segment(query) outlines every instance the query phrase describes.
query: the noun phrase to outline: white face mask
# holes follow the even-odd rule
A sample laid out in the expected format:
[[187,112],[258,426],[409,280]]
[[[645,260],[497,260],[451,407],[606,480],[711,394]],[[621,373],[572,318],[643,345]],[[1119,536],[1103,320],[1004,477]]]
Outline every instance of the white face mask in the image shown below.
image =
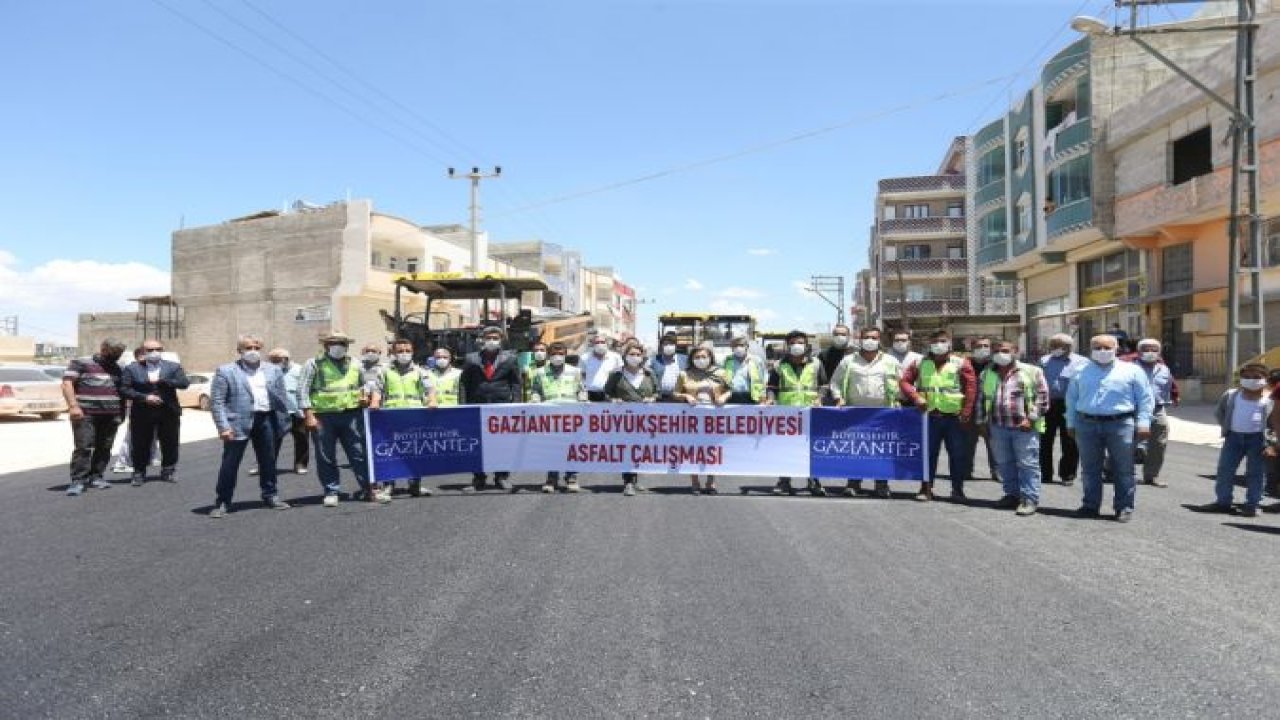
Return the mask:
[[981,361],[988,359],[992,354],[991,348],[980,347],[974,349],[972,353],[972,358]]
[[347,351],[347,347],[344,345],[332,345],[328,347],[326,351],[329,357],[335,360],[340,360],[346,357]]
[[1001,366],[1007,366],[1013,362],[1013,355],[1010,353],[1000,352],[1002,353],[995,353],[992,357],[994,363]]
[[1159,352],[1155,351],[1144,351],[1141,355],[1142,360],[1148,363],[1154,363],[1158,361],[1159,357]]
[[547,353],[544,351],[534,351],[533,356],[534,360],[538,362],[544,362],[547,358]]
[[1265,379],[1255,378],[1242,378],[1240,381],[1241,388],[1251,391],[1255,391],[1262,390],[1265,386],[1266,382]]
[[412,362],[413,358],[412,352],[400,352],[395,355],[397,362],[402,365],[408,365]]
[[438,357],[434,359],[435,366],[440,369],[448,369],[451,365],[451,358],[443,357]]
[[483,341],[483,350],[490,352],[494,352],[500,349],[501,345],[501,341],[496,339],[487,339]]
[[839,349],[843,349],[847,347],[849,343],[849,337],[846,335],[837,335],[833,337],[833,346]]
[[747,348],[743,347],[735,347],[732,351],[734,357],[740,360],[745,358],[747,355]]
[[629,355],[625,357],[625,363],[630,367],[634,368],[640,366],[644,360],[643,356]]
[[901,353],[905,353],[910,351],[910,345],[909,341],[896,341],[892,344],[895,351]]
[[951,348],[950,342],[940,341],[931,343],[930,348],[932,354],[939,355],[947,354]]
[[789,349],[791,356],[802,356],[806,353],[807,347],[805,344],[796,343],[790,345]]
[[880,346],[879,340],[868,338],[861,339],[861,349],[866,352],[874,352],[879,350]]
[[153,364],[159,363],[162,358],[160,351],[148,351],[145,355],[146,362]]
[[261,361],[261,352],[257,350],[246,350],[241,353],[241,358],[246,364],[253,365],[258,365]]
[[562,366],[565,362],[565,356],[558,354],[556,355],[550,356],[549,363],[554,366]]
[[662,350],[663,354],[667,356],[671,356],[675,354],[677,346],[673,344],[667,344],[662,346]]
[[362,357],[363,361],[368,364],[374,364],[380,361],[380,354],[372,352],[365,352]]
[[1116,352],[1114,349],[1093,349],[1091,353],[1091,357],[1093,361],[1099,364],[1108,364],[1114,361]]
[[703,357],[698,357],[693,360],[694,366],[699,369],[706,369],[710,364],[709,358]]
[[1054,357],[1062,357],[1066,356],[1069,352],[1069,348],[1054,348],[1050,354]]
[[593,352],[597,355],[604,355],[607,351],[607,345],[604,343],[598,343],[593,345]]

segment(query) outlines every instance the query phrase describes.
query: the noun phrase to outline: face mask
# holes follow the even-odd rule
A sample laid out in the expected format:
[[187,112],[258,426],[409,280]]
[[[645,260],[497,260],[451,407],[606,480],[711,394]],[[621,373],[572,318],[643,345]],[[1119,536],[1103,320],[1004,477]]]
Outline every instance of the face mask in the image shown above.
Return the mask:
[[446,358],[436,357],[438,358],[433,358],[433,360],[435,367],[442,370],[447,369],[451,366],[451,358]]
[[896,341],[893,343],[893,347],[896,352],[903,353],[909,352],[910,348],[910,343],[907,341]]
[[796,356],[801,356],[805,354],[807,349],[807,345],[798,343],[796,344],[791,344],[789,350],[791,355]]
[[735,347],[732,352],[735,358],[740,359],[738,360],[744,359],[747,355],[747,348],[743,347]]
[[1114,361],[1116,351],[1113,349],[1094,349],[1091,353],[1091,357],[1093,361],[1099,364],[1108,364]]
[[694,366],[699,369],[706,369],[710,364],[710,360],[705,357],[699,357],[693,360]]
[[837,348],[842,349],[847,347],[849,343],[849,337],[845,335],[837,335],[833,337],[833,345]]
[[490,352],[494,352],[500,349],[501,343],[499,340],[493,339],[488,339],[483,341],[483,350]]
[[975,348],[972,353],[972,358],[981,361],[985,360],[991,356],[992,352],[990,348]]
[[261,361],[261,353],[257,350],[246,350],[241,353],[241,357],[244,362],[250,365],[258,365]]
[[950,342],[933,342],[930,346],[931,353],[935,355],[940,355],[947,354],[951,348]]
[[1255,391],[1262,390],[1265,386],[1266,382],[1265,379],[1255,378],[1242,378],[1240,381],[1241,388],[1251,391]]
[[146,362],[153,364],[160,362],[161,358],[161,351],[149,351],[145,353],[145,358]]
[[640,366],[644,359],[643,356],[629,355],[625,357],[625,363],[630,367],[634,368]]
[[538,362],[544,362],[547,358],[547,353],[544,351],[534,351],[533,356],[534,360]]
[[368,364],[374,364],[380,361],[380,353],[367,352],[362,355],[363,361]]
[[604,355],[607,350],[607,345],[603,343],[593,344],[593,352],[597,355]]
[[1007,366],[1013,362],[1013,357],[1011,353],[1005,353],[995,353],[992,357],[995,364],[1002,366]]
[[861,349],[865,352],[873,352],[878,351],[880,347],[880,343],[877,339],[865,338],[861,340]]
[[663,354],[667,356],[671,356],[675,354],[676,350],[676,345],[671,344],[667,344],[662,346],[662,350]]
[[550,356],[549,363],[554,366],[562,366],[565,362],[565,356],[557,354],[558,355]]
[[1159,357],[1159,352],[1149,351],[1144,351],[1141,356],[1143,361],[1149,363],[1154,363],[1158,361]]
[[1065,356],[1068,354],[1068,350],[1064,348],[1055,348],[1050,351],[1050,354],[1054,357],[1060,358]]
[[344,345],[332,345],[327,348],[326,351],[329,357],[335,360],[340,360],[346,357],[347,351],[347,347]]
[[413,357],[412,352],[403,352],[395,354],[396,359],[399,364],[404,365],[409,365],[412,361]]

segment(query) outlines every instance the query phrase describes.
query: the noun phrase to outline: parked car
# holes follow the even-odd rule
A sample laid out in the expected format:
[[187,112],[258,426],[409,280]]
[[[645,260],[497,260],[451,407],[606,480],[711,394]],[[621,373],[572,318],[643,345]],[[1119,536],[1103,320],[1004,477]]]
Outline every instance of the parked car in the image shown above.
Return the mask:
[[0,415],[14,415],[22,413],[37,414],[44,419],[54,420],[69,409],[62,394],[61,382],[51,377],[40,367],[19,367],[7,366],[0,368]]
[[179,403],[184,407],[192,407],[207,411],[211,408],[210,389],[214,372],[188,372],[187,376],[191,384],[187,389],[177,391]]

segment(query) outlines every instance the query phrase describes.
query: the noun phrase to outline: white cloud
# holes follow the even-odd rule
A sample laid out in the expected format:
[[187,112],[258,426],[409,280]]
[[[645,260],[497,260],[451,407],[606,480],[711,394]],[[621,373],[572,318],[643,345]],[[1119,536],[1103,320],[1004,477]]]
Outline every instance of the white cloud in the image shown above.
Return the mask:
[[776,250],[769,248],[750,248],[746,251],[748,255],[757,256],[768,256],[776,254]]
[[164,295],[170,292],[170,273],[141,262],[110,263],[88,260],[56,259],[29,269],[23,268],[18,258],[10,252],[0,250],[0,314],[19,316],[19,332],[44,340],[73,343],[77,335],[77,315],[82,312],[132,310],[136,306],[127,299],[145,295]]
[[759,298],[764,295],[761,291],[749,288],[735,287],[728,287],[719,291],[716,296],[720,298],[731,298],[748,299]]
[[704,284],[693,278],[687,278],[684,287],[685,290],[694,291],[700,291],[704,289]]
[[759,321],[763,322],[773,320],[778,317],[777,311],[766,307],[752,307],[742,302],[724,297],[719,297],[712,300],[708,306],[709,311],[722,314],[739,314],[752,315]]

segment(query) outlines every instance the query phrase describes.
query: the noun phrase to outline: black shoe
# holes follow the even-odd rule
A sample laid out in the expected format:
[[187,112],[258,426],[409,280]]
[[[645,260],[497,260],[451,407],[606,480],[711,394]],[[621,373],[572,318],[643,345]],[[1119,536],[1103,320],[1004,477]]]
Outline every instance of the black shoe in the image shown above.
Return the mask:
[[1247,505],[1242,508],[1240,514],[1243,517],[1250,518],[1254,518],[1258,516],[1258,507],[1256,506]]
[[174,469],[163,469],[160,475],[160,479],[162,482],[173,483],[177,482]]
[[963,489],[956,488],[952,490],[949,497],[950,501],[960,503],[967,502],[967,496]]
[[1204,505],[1195,506],[1188,508],[1195,512],[1214,514],[1233,514],[1234,511],[1231,505],[1222,505],[1216,502],[1212,502]]
[[1014,509],[1018,507],[1021,502],[1019,496],[1010,495],[1006,495],[996,502],[995,507],[998,509]]
[[815,480],[810,480],[808,484],[808,488],[811,494],[816,497],[825,497],[827,494],[821,483]]
[[1117,522],[1123,523],[1127,523],[1132,520],[1134,511],[1131,509],[1126,509],[1117,513],[1115,518]]
[[1261,512],[1272,514],[1280,513],[1280,502],[1277,502],[1270,505],[1261,508]]
[[134,474],[131,478],[130,483],[132,487],[141,487],[146,481],[146,476],[141,474]]
[[780,495],[785,494],[791,496],[795,496],[795,491],[793,488],[790,480],[779,480],[771,492],[776,495]]
[[718,495],[718,488],[712,486],[705,488],[704,493],[708,495]]
[[267,508],[275,510],[288,510],[293,506],[275,496],[264,499],[264,503]]
[[690,494],[694,496],[699,496],[702,492],[701,488],[693,485],[690,489]]
[[1075,511],[1076,518],[1082,518],[1091,519],[1100,517],[1100,511],[1099,509],[1082,506]]
[[1068,487],[1073,485],[1075,481],[1075,477],[1061,477],[1061,483],[1064,487]]

